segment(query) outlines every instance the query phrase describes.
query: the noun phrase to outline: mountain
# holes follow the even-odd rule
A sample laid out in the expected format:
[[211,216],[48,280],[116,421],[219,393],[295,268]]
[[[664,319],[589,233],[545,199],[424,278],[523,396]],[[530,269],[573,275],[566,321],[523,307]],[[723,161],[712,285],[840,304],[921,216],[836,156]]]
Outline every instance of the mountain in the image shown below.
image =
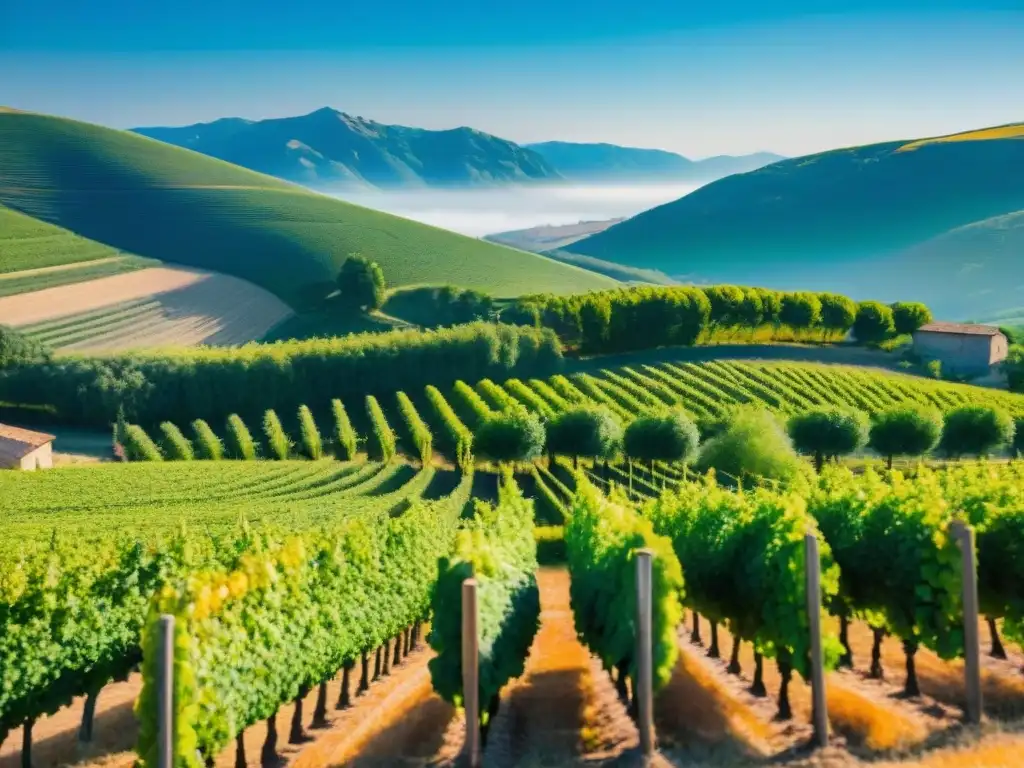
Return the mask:
[[559,249],[588,236],[602,231],[625,220],[625,217],[605,220],[593,221],[581,221],[575,224],[563,225],[545,225],[524,229],[508,231],[487,235],[483,239],[528,251],[539,253]]
[[924,300],[943,316],[955,318],[988,314],[1001,308],[1024,305],[1024,240],[1019,233],[1024,206],[1024,175],[1013,170],[1024,167],[1024,123],[913,141],[899,141],[842,149],[778,162],[758,170],[717,180],[676,201],[660,206],[566,247],[570,252],[639,267],[658,269],[674,277],[695,282],[732,282],[794,288],[839,290],[863,297]]
[[277,177],[315,187],[362,186],[390,187],[403,186],[467,186],[556,180],[561,177],[543,157],[514,143],[467,127],[438,131],[379,123],[324,107],[307,115],[254,121],[233,117],[182,127],[154,127],[133,129],[137,133]]
[[[351,253],[361,253],[378,261],[390,286],[451,283],[505,297],[541,291],[572,292],[611,287],[616,282],[584,269],[354,205],[204,155],[134,134],[61,118],[0,109],[0,205],[63,229],[73,234],[131,254],[222,272],[252,281],[299,307],[322,297],[332,286],[340,265]],[[0,273],[6,259],[18,257],[17,269],[29,268],[27,254],[37,252],[40,266],[76,260],[74,252],[63,253],[57,240],[41,239],[30,249],[0,246]],[[0,231],[0,243],[20,238],[30,227]],[[23,222],[23,217],[0,217],[0,228],[7,222]]]
[[596,183],[630,182],[709,181],[732,174],[747,172],[785,158],[769,153],[759,153],[742,156],[718,156],[702,160],[691,160],[675,153],[653,149],[632,148],[603,143],[591,144],[560,142],[546,142],[524,145],[548,161],[568,181]]

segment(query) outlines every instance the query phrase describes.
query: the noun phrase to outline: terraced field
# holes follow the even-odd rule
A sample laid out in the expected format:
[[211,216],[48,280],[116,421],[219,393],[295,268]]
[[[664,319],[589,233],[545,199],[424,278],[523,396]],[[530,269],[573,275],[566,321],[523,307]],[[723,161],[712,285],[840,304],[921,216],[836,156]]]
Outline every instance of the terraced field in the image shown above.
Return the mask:
[[[120,350],[144,347],[205,344],[212,345],[234,345],[261,338],[274,326],[292,315],[290,308],[269,292],[238,278],[195,270],[160,267],[22,294],[0,299],[0,322],[18,328],[56,350],[81,351]],[[5,282],[0,278],[0,294]]]
[[232,275],[254,282],[292,304],[305,306],[329,293],[342,261],[359,252],[379,262],[390,285],[449,284],[478,289],[503,298],[541,291],[568,293],[611,287],[617,282],[581,268],[346,203],[258,173],[135,134],[59,118],[18,112],[0,112],[0,205],[20,213],[0,219],[0,237],[16,244],[0,250],[0,270],[11,271],[115,254],[80,243],[81,252],[65,250],[60,239],[41,239],[34,232],[43,225],[128,253]]
[[60,265],[0,274],[0,297],[29,293],[77,283],[81,283],[150,268],[159,265],[159,261],[130,256],[116,256],[66,265]]

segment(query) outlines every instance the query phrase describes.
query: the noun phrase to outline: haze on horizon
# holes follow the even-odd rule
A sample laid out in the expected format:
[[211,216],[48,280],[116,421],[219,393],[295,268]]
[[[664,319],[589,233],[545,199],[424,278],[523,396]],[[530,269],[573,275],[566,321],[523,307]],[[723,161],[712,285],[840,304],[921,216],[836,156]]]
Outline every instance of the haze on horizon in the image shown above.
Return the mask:
[[466,6],[462,0],[393,0],[386,11],[353,1],[303,0],[286,6],[257,0],[156,0],[152,3],[116,0],[7,1],[0,10],[0,104],[120,127],[188,124],[232,115],[254,119],[307,113],[325,105],[383,122],[439,129],[465,125],[522,143],[552,140],[607,143],[667,149],[693,158],[767,151],[793,156],[842,146],[941,134],[1024,119],[1020,102],[1012,98],[1024,77],[1024,11],[1017,0],[781,0],[695,6],[662,0],[625,4],[618,0],[595,0],[582,15],[569,0],[523,0],[513,6]]

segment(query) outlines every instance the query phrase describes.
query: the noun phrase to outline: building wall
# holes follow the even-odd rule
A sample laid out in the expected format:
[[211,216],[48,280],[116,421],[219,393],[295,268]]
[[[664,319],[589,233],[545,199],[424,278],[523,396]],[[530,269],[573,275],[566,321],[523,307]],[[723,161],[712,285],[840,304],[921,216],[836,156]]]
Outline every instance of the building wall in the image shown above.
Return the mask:
[[1008,340],[1004,335],[1000,335],[993,337],[991,348],[990,366],[999,363],[1006,359],[1008,355],[1009,344]]
[[32,471],[36,469],[47,469],[52,468],[52,444],[47,444],[24,456],[21,460],[20,466],[22,470],[28,471]]
[[[1006,340],[1004,336],[986,336],[971,334],[959,334],[919,331],[914,334],[914,351],[927,360],[938,359],[947,367],[953,370],[967,372],[983,372],[988,370],[992,364],[1006,357]],[[1003,349],[1000,357],[995,341],[1002,341]]]

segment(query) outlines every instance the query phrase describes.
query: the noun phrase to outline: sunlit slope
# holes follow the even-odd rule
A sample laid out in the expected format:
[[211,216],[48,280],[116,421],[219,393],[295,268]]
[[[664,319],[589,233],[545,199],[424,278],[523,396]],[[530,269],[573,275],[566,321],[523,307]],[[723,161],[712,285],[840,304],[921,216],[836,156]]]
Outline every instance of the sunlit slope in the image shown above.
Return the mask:
[[[940,313],[951,317],[978,314],[990,301],[1023,303],[1009,296],[1024,284],[1024,259],[1007,257],[1000,247],[998,218],[1024,211],[1024,175],[1014,170],[1024,168],[1024,124],[910,142],[902,141],[837,150],[778,162],[765,168],[719,180],[673,202],[651,210],[566,247],[571,252],[663,271],[670,275],[700,281],[728,281],[788,288],[829,289],[884,299],[918,299],[931,302]],[[970,247],[962,234],[944,237],[958,229],[982,223],[998,236],[974,238]]]
[[0,274],[116,257],[121,255],[115,248],[77,236],[63,228],[52,225],[0,205]]
[[[0,204],[108,246],[142,256],[228,273],[257,283],[296,305],[322,294],[349,253],[361,253],[379,261],[390,284],[447,283],[484,290],[501,297],[540,291],[576,292],[613,285],[610,279],[538,256],[459,235],[322,196],[268,176],[134,134],[50,116],[0,111]],[[52,254],[46,264],[58,263],[60,257]]]

